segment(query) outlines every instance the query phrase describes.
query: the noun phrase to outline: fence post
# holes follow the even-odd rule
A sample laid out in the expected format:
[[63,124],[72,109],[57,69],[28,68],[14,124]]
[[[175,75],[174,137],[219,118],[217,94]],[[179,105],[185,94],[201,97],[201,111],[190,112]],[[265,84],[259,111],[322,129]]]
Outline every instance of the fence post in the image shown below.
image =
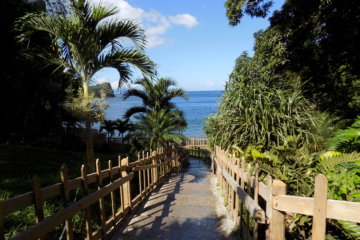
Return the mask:
[[[104,237],[106,233],[105,226],[106,219],[105,214],[105,206],[104,199],[102,198],[100,198],[99,201],[100,216],[102,231],[103,235],[102,236]],[[101,172],[101,168],[99,159],[96,160],[96,164],[97,182],[97,186],[98,190],[100,190],[102,185],[102,179]]]
[[[123,185],[122,184],[119,188],[120,197],[121,207],[124,214],[125,215],[126,215],[125,211],[124,202]],[[122,168],[121,157],[119,154],[118,158],[119,174],[121,178],[122,176]]]
[[[148,189],[149,193],[151,189],[150,188],[151,184],[150,173],[150,169],[146,169],[147,175],[147,179]],[[146,156],[147,162],[149,158],[149,151],[148,153],[147,151]]]
[[[124,199],[123,205],[125,214],[126,214],[126,210],[128,207],[130,211],[131,207],[131,196],[130,181],[124,183],[122,189],[123,201]],[[129,163],[129,162],[128,158],[125,158],[121,160],[121,166],[123,166],[128,167]],[[125,177],[128,175],[127,170],[128,169],[123,169],[121,173],[121,177]]]
[[[155,152],[154,150],[152,153],[152,159],[153,157],[152,163],[153,165],[157,165],[158,162],[156,158],[157,154],[156,150]],[[154,171],[154,177],[153,175],[154,179],[154,183],[156,183],[157,185],[158,179],[158,167],[157,167],[153,169]]]
[[273,208],[273,202],[274,196],[281,195],[285,195],[286,193],[286,184],[279,180],[274,180],[272,186],[272,195],[270,200],[271,202],[271,215],[269,227],[269,236],[270,240],[284,240],[285,238],[285,213],[279,211]]
[[316,176],[315,181],[314,203],[313,219],[312,230],[312,239],[320,240],[324,240],[325,239],[326,229],[326,224],[327,202],[327,188],[328,184],[327,179],[324,175],[320,174]]
[[[43,202],[41,192],[40,178],[39,177],[35,175],[33,179],[33,196],[35,208],[36,222],[37,223],[38,223],[44,219],[43,204]],[[42,236],[39,240],[44,239]]]
[[[255,163],[255,168],[254,191],[254,200],[257,204],[258,203],[259,187],[259,180],[258,176],[259,170],[259,164],[257,163]],[[258,224],[255,220],[254,224],[253,233],[253,240],[257,240],[259,238],[259,234],[258,230],[259,228]]]
[[[64,205],[66,208],[68,204],[70,199],[68,184],[68,170],[66,165],[64,163],[61,168],[61,178],[63,190],[64,204]],[[66,234],[67,240],[73,240],[73,231],[72,218],[65,220]]]
[[[111,199],[112,215],[112,219],[113,217],[112,222],[113,226],[115,226],[115,218],[116,214],[115,203],[115,196],[114,191],[111,191],[110,196],[111,194]],[[108,162],[109,173],[109,177],[110,183],[113,183],[113,179],[112,166],[112,162],[110,159]]]
[[[92,227],[91,212],[91,208],[89,207],[85,209],[85,225],[86,229],[87,239],[90,240],[92,239]],[[81,169],[82,186],[84,194],[87,195],[88,193],[88,186],[86,168],[84,164],[83,166],[82,164]]]
[[3,207],[1,200],[0,202],[0,240],[4,240],[5,239],[4,234],[4,222]]

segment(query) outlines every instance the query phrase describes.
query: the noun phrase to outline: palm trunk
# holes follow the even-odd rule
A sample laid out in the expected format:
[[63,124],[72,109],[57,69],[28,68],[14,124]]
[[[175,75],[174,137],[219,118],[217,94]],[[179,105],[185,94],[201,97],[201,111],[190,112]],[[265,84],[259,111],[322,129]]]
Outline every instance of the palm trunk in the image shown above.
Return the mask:
[[83,86],[84,93],[84,97],[86,108],[87,113],[86,124],[86,140],[87,152],[86,159],[88,168],[90,172],[94,172],[95,170],[95,165],[94,150],[93,135],[91,127],[91,112],[89,98],[88,85],[87,81],[84,81]]

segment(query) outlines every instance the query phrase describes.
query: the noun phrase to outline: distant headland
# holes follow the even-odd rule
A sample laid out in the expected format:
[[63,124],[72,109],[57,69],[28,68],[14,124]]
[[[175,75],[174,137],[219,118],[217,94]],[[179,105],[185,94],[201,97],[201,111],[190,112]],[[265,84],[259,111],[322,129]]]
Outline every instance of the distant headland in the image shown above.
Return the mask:
[[95,93],[95,96],[98,97],[115,97],[115,95],[110,83],[108,82],[103,82],[105,83],[98,84],[94,86],[90,86],[90,91]]

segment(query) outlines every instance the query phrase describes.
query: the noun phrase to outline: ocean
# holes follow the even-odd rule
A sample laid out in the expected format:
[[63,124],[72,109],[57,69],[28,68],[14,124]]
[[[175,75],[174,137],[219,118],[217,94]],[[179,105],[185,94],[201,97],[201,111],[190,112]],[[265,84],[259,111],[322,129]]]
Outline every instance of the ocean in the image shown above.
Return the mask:
[[[202,129],[204,122],[208,116],[216,112],[221,95],[223,91],[189,91],[187,92],[189,99],[185,100],[181,98],[175,98],[173,101],[179,109],[183,111],[188,125],[186,131],[185,129],[184,135],[190,138],[193,137],[206,137]],[[131,97],[126,100],[123,99],[121,94],[115,94],[115,98],[107,98],[108,104],[109,102],[109,107],[106,111],[106,119],[109,120],[121,119],[126,111],[133,106],[138,106],[142,104],[141,100],[136,97]],[[97,123],[94,127],[98,127]]]

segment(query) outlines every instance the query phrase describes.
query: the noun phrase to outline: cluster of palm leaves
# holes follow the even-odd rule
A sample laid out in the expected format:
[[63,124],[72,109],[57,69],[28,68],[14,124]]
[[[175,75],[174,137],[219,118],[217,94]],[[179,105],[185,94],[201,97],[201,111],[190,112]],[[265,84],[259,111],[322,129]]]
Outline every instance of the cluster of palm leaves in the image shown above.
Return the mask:
[[116,130],[118,132],[118,136],[121,137],[122,144],[123,142],[124,144],[124,140],[128,138],[128,137],[129,136],[124,134],[131,132],[134,128],[134,125],[128,120],[130,119],[121,120],[123,119],[118,119],[114,120],[104,120],[101,125],[99,130],[100,132],[105,131],[106,131],[107,137],[107,141],[110,142]]
[[149,78],[145,77],[135,82],[135,87],[127,90],[124,94],[124,98],[137,97],[141,99],[142,105],[130,108],[125,114],[125,118],[134,118],[134,131],[130,132],[131,139],[136,139],[133,142],[134,149],[154,149],[158,147],[166,147],[168,143],[181,143],[186,137],[181,133],[186,127],[187,125],[182,112],[177,108],[172,100],[177,97],[187,99],[187,96],[184,90],[176,87],[176,81],[169,78],[160,78],[155,81]]
[[[78,102],[83,105],[80,109],[84,109],[87,137],[87,160],[90,168],[94,169],[95,165],[92,134],[91,135],[92,112],[89,97],[89,84],[93,79],[94,75],[100,70],[105,67],[110,67],[116,69],[120,74],[119,84],[129,81],[132,75],[132,67],[139,69],[142,73],[150,75],[156,74],[153,62],[145,55],[144,48],[146,43],[144,32],[140,26],[128,20],[119,20],[113,16],[117,13],[116,8],[110,8],[99,5],[91,5],[89,1],[81,0],[70,0],[70,6],[71,10],[69,16],[55,15],[50,15],[46,13],[35,13],[28,14],[21,18],[17,22],[17,28],[19,32],[18,40],[27,48],[25,52],[26,56],[40,62],[44,65],[53,65],[71,75],[75,86],[81,90],[82,94],[74,97],[82,98]],[[49,46],[44,47],[40,46],[33,46],[31,39],[42,34],[51,39]]]

